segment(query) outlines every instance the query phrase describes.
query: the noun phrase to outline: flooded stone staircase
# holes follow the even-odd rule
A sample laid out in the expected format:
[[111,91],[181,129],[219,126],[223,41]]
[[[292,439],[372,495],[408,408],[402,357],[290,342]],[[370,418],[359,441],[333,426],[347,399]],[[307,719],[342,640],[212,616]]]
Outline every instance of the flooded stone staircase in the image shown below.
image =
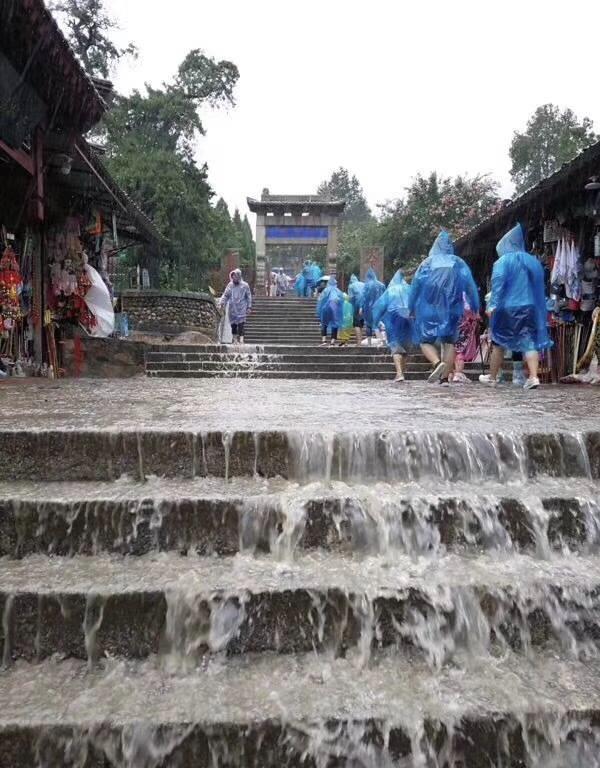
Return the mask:
[[[149,377],[176,378],[249,378],[350,380],[361,381],[392,380],[395,375],[395,369],[387,348],[346,346],[341,348],[321,347],[320,327],[315,315],[316,300],[289,296],[284,298],[255,297],[253,312],[247,323],[245,345],[163,345],[150,349],[146,357],[146,372]],[[406,378],[410,380],[425,380],[430,372],[430,367],[423,356],[415,350],[408,356]],[[474,381],[481,372],[481,365],[468,365],[465,373]]]
[[409,768],[598,768],[600,764],[600,432],[466,431],[376,429],[309,431],[300,425],[296,429],[216,430],[61,428],[4,430],[0,479],[0,702],[0,767],[9,768],[200,768],[209,767]]
[[[349,380],[366,382],[382,380],[389,381],[395,377],[395,369],[387,348],[351,347],[331,348],[299,346],[252,346],[247,344],[243,347],[216,345],[200,346],[162,345],[149,351],[146,358],[146,374],[154,378],[252,378]],[[407,357],[406,380],[426,380],[431,370],[430,366],[421,354],[414,352]],[[473,364],[465,367],[465,372],[471,380],[476,380],[482,370],[481,365]]]

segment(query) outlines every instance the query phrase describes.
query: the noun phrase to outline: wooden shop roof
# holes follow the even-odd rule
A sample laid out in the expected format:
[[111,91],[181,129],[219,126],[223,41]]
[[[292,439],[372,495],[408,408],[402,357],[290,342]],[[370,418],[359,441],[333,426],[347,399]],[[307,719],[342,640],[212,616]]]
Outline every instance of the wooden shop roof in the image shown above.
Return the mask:
[[55,126],[84,133],[97,124],[106,110],[107,106],[94,81],[84,70],[52,15],[47,9],[43,0],[0,0],[0,50],[12,65],[21,78],[29,84],[46,104],[49,116]]

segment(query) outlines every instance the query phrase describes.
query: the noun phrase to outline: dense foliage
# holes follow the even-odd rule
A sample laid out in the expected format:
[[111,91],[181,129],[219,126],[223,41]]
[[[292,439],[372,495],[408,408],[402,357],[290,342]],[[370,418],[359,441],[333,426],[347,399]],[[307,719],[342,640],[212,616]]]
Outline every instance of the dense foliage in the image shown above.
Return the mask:
[[[235,226],[226,207],[212,205],[214,194],[209,183],[207,165],[199,166],[195,160],[195,147],[204,130],[200,114],[203,108],[234,105],[234,89],[240,74],[237,67],[229,61],[216,61],[197,48],[186,55],[171,81],[158,88],[147,86],[128,95],[117,95],[102,127],[102,138],[106,147],[106,161],[110,171],[137,204],[153,221],[166,238],[159,258],[162,286],[193,289],[205,287],[210,271],[218,267],[221,256],[227,247],[239,247],[246,261],[252,260],[254,246],[249,226]],[[115,25],[105,14],[102,0],[62,0],[57,6],[61,12],[72,45],[89,73],[106,75],[110,69],[129,49],[119,50],[110,41],[109,34]]]
[[413,269],[428,252],[441,227],[447,229],[456,240],[497,210],[500,203],[498,195],[498,183],[486,175],[468,176],[468,175],[445,178],[434,172],[426,176],[418,175],[406,190],[404,196],[385,205],[382,211],[379,230],[380,243],[384,245],[387,257],[394,268]]
[[359,181],[344,168],[335,172],[329,181],[319,185],[319,193],[348,201],[341,229],[338,256],[340,271],[346,274],[357,273],[360,266],[360,251],[363,246],[384,245],[388,274],[400,266],[410,271],[426,254],[441,228],[447,228],[455,238],[459,238],[496,210],[500,202],[497,182],[484,175],[443,178],[434,172],[427,176],[417,175],[403,196],[382,206],[377,220],[371,213]]
[[55,13],[66,29],[70,43],[88,74],[94,77],[108,78],[113,65],[125,56],[137,56],[137,50],[131,42],[126,48],[119,48],[111,41],[110,34],[117,26],[104,10],[104,0],[58,0],[50,5],[50,10]]
[[519,194],[557,170],[583,150],[599,139],[593,131],[593,122],[586,116],[580,121],[571,109],[561,110],[553,104],[545,104],[538,107],[527,123],[526,130],[522,133],[515,131],[509,152],[512,163],[511,176]]

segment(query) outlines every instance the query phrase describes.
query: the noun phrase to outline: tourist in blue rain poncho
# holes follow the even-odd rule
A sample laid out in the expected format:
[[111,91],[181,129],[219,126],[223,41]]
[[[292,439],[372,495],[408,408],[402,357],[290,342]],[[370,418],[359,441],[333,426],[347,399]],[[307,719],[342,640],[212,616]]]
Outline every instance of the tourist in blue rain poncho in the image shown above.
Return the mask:
[[387,340],[396,368],[396,375],[395,382],[404,382],[403,362],[406,350],[404,345],[410,342],[412,333],[412,325],[409,315],[409,305],[410,287],[404,278],[402,271],[398,269],[384,293],[373,306],[373,320],[376,326],[383,321],[386,331]]
[[366,327],[366,333],[369,345],[371,344],[373,332],[376,327],[373,318],[373,308],[378,299],[382,296],[385,290],[385,285],[377,279],[377,275],[373,268],[369,268],[365,280],[361,305],[362,313]]
[[[442,231],[434,243],[427,258],[420,265],[412,282],[409,304],[411,314],[414,318],[414,340],[421,345],[423,353],[432,365],[432,371],[429,377],[429,382],[440,381],[443,385],[448,383],[448,375],[454,367],[455,346],[458,336],[458,328],[463,315],[465,298],[473,312],[479,312],[479,295],[469,267],[462,259],[455,254],[452,240],[448,232]],[[441,358],[435,345],[439,342],[442,346]]]
[[306,280],[303,274],[299,273],[295,278],[294,289],[297,296],[301,298],[305,297],[306,285]]
[[303,297],[311,297],[313,293],[315,285],[313,267],[310,260],[307,260],[304,264],[302,271],[303,289]]
[[329,280],[327,287],[324,289],[317,304],[317,316],[321,322],[322,341],[322,345],[327,345],[327,339],[328,329],[331,329],[331,345],[337,345],[338,331],[343,325],[344,294],[337,286],[336,278],[332,276]]
[[302,272],[303,281],[304,296],[309,297],[313,296],[316,286],[320,279],[323,273],[322,270],[318,264],[312,262],[309,258],[304,264]]
[[317,284],[321,279],[323,275],[323,271],[321,267],[317,264],[314,261],[311,265],[311,269],[313,284],[316,287]]
[[357,346],[361,344],[362,336],[362,328],[364,324],[364,320],[362,316],[362,301],[364,290],[364,284],[353,274],[350,278],[348,289],[348,295],[353,311],[353,326],[355,330]]
[[487,312],[490,317],[490,327],[493,346],[489,374],[479,377],[483,383],[495,384],[503,361],[505,349],[525,355],[530,375],[524,385],[524,389],[536,389],[539,385],[538,371],[539,352],[552,346],[548,333],[544,273],[543,267],[535,257],[526,252],[522,226],[518,224],[504,235],[497,245],[498,259],[493,267],[491,296],[487,306]]

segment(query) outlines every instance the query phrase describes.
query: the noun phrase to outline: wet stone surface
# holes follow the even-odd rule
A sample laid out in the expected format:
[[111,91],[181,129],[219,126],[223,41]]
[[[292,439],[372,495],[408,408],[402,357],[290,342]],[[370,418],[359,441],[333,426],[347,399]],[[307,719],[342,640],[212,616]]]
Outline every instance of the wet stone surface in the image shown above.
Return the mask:
[[596,390],[547,387],[535,392],[469,386],[447,390],[433,386],[276,381],[139,379],[134,381],[37,381],[0,383],[0,395],[10,403],[0,414],[0,702],[0,768],[393,768],[600,768],[600,412]]
[[65,380],[57,382],[38,380],[2,383],[0,393],[11,405],[0,412],[0,429],[80,429],[193,431],[296,430],[312,431],[443,430],[465,432],[500,431],[511,432],[600,431],[600,392],[593,388],[547,386],[533,392],[515,390],[509,386],[492,389],[475,384],[447,389],[420,383],[410,383],[403,387],[395,387],[386,382],[372,382],[367,386],[350,382],[309,382],[219,379],[208,381],[149,380],[140,378],[128,381]]

